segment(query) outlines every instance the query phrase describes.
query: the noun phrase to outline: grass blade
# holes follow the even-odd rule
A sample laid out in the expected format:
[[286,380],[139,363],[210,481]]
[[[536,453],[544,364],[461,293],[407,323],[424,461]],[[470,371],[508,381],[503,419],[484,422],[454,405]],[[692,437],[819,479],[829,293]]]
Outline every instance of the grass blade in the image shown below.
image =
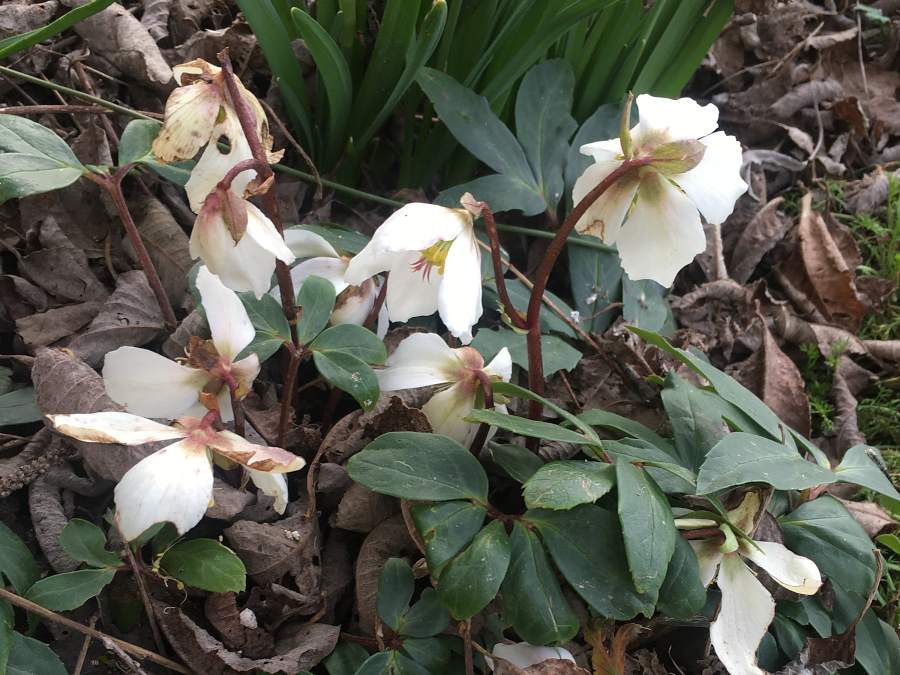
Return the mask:
[[46,25],[27,32],[0,40],[0,59],[4,58],[28,48],[64,31],[80,21],[89,17],[101,11],[112,4],[113,0],[94,0],[69,11]]

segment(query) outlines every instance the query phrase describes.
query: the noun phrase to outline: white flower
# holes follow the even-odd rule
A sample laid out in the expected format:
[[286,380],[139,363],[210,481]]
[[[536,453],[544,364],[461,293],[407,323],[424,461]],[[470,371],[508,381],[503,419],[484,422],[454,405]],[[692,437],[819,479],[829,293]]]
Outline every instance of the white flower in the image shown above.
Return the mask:
[[[577,231],[597,236],[607,243],[617,245],[623,268],[631,279],[652,279],[665,286],[670,286],[679,270],[706,248],[705,236],[698,212],[711,224],[722,223],[732,211],[737,198],[748,189],[739,174],[742,155],[740,143],[733,137],[717,130],[718,110],[712,103],[702,107],[688,97],[676,100],[641,95],[636,98],[641,120],[631,131],[633,159],[649,159],[650,163],[629,172],[617,181],[589,208],[576,225]],[[580,152],[592,156],[595,162],[578,179],[572,192],[575,205],[626,160],[620,138],[583,145]]]
[[[715,579],[722,596],[719,612],[710,627],[711,641],[718,657],[732,675],[766,675],[757,664],[756,651],[775,615],[775,601],[743,559],[749,560],[768,573],[773,580],[785,588],[801,595],[814,595],[823,583],[815,562],[795,554],[779,543],[760,541],[750,542],[727,536],[725,543],[710,540],[690,541],[697,555],[700,567],[701,579],[706,586]],[[748,492],[739,506],[729,513],[729,519],[741,532],[751,532],[763,506],[758,492]]]
[[[506,661],[520,669],[525,669],[549,660],[564,660],[575,663],[575,659],[568,650],[558,647],[549,647],[535,646],[525,642],[511,644],[497,643],[491,651],[493,656]],[[488,660],[490,668],[494,671],[494,665],[492,661]]]
[[[305,280],[311,276],[318,276],[331,282],[335,290],[336,302],[330,321],[331,325],[347,324],[364,325],[375,304],[383,282],[377,277],[370,277],[355,285],[348,283],[344,277],[351,258],[343,256],[323,237],[313,232],[299,228],[290,228],[285,231],[285,242],[295,257],[299,259],[307,259],[290,269],[295,292],[299,292]],[[382,339],[387,332],[389,321],[386,306],[383,302],[377,317],[377,336]],[[280,291],[277,286],[269,292],[280,301]]]
[[[382,391],[392,391],[437,385],[444,387],[433,395],[422,409],[435,433],[449,436],[464,445],[469,445],[475,437],[479,425],[464,421],[475,406],[477,396],[482,387],[478,374],[482,373],[492,380],[510,381],[512,368],[511,355],[504,347],[486,367],[479,352],[472,347],[450,348],[439,335],[431,333],[418,333],[405,338],[388,358],[384,368],[375,371]],[[495,405],[497,410],[505,413],[505,405]]]
[[189,249],[192,259],[200,258],[211,271],[220,277],[225,285],[238,292],[253,291],[258,299],[269,290],[277,259],[287,264],[293,262],[294,256],[269,218],[253,204],[237,195],[234,191],[215,188],[206,198],[192,229]]
[[467,208],[451,209],[426,203],[411,203],[399,209],[378,228],[369,244],[349,262],[345,276],[347,283],[358,284],[382,271],[389,271],[386,301],[390,320],[404,322],[413,317],[429,315],[437,311],[450,332],[467,345],[472,339],[472,328],[482,314],[481,256],[474,233],[473,216],[478,211],[466,194],[461,201]]
[[209,418],[182,417],[171,427],[132,414],[119,412],[102,412],[93,414],[47,415],[55,429],[78,440],[89,442],[137,445],[155,441],[177,440],[171,444],[140,461],[125,474],[115,488],[116,519],[124,537],[129,541],[134,540],[150,527],[161,522],[171,522],[180,534],[184,534],[201,520],[213,498],[213,475],[212,452],[248,468],[254,474],[278,474],[298,470],[304,466],[304,460],[281,448],[255,445],[228,431],[216,431],[211,427]]
[[115,401],[125,406],[131,412],[145,417],[173,419],[185,415],[204,415],[207,409],[197,399],[202,392],[217,396],[222,419],[227,422],[233,419],[229,381],[235,385],[238,397],[246,396],[261,368],[256,353],[237,361],[237,356],[255,338],[255,330],[240,299],[204,267],[200,267],[196,282],[212,336],[211,340],[192,339],[185,364],[180,364],[152,351],[128,346],[119,348],[106,355],[102,374],[107,393]]

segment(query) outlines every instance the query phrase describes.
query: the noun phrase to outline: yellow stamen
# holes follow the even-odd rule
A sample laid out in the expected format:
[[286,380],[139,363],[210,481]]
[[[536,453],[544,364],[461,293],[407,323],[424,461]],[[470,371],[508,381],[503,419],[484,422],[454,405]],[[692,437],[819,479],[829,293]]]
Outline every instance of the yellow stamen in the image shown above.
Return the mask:
[[439,240],[438,242],[420,252],[421,256],[412,266],[413,271],[423,271],[423,277],[427,279],[430,275],[431,269],[436,268],[439,274],[443,275],[447,256],[454,240]]

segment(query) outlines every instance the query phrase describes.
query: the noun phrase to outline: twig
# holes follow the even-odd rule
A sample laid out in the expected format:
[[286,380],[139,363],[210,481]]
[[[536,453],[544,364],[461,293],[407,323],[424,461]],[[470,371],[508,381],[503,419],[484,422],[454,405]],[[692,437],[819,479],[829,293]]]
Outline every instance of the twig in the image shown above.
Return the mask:
[[459,632],[464,642],[464,656],[466,675],[474,675],[473,652],[471,636],[471,622],[467,620],[459,623]]
[[522,329],[527,328],[527,320],[516,309],[512,303],[506,286],[501,256],[499,238],[492,210],[487,203],[481,202],[482,216],[490,243],[489,252],[490,250],[494,272],[494,279],[503,311],[515,327]]
[[103,641],[108,640],[114,643],[124,651],[142,659],[146,659],[171,670],[186,675],[193,675],[190,670],[178,663],[156,653],[139,646],[111,636],[67,618],[5,589],[0,588],[0,598],[27,611],[31,612],[43,618],[99,640]]
[[718,281],[729,279],[726,264],[724,258],[723,244],[721,230],[721,225],[718,223],[711,224],[712,232],[714,275],[714,279]]
[[82,113],[104,115],[110,115],[111,111],[98,106],[88,105],[73,105],[69,104],[65,105],[60,104],[58,105],[37,105],[0,107],[0,114],[21,115],[19,116],[50,114],[73,114]]
[[152,604],[144,582],[142,566],[136,558],[133,553],[127,539],[123,534],[116,518],[115,522],[115,526],[122,540],[127,562],[131,568],[135,582],[142,600],[157,650],[161,653],[165,654],[164,642],[158,625],[156,619]]
[[229,390],[233,415],[234,425],[236,434],[242,437],[245,437],[245,417],[241,399],[237,395],[236,386],[229,385]]
[[[90,80],[87,75],[81,62],[77,60],[72,63],[83,88],[92,96],[96,96],[96,92]],[[109,141],[117,150],[119,143],[119,137],[115,130],[111,121],[108,117],[105,116],[100,119]]]
[[298,348],[290,344],[289,348],[290,358],[284,377],[284,381],[282,389],[282,396],[278,430],[278,447],[284,447],[286,441],[292,410],[293,400],[296,387],[296,380],[300,362],[302,358],[304,350]]
[[[91,635],[86,635],[84,641],[74,668],[73,675],[81,675],[92,640],[93,639]],[[94,629],[99,615],[95,613],[91,618],[89,624],[89,628]]]
[[419,551],[423,556],[426,554],[425,543],[417,529],[411,513],[411,504],[409,500],[405,499],[400,499],[401,512],[409,535]]
[[109,638],[100,640],[108,650],[113,651],[130,670],[136,675],[148,675],[134,659],[133,659],[120,647]]

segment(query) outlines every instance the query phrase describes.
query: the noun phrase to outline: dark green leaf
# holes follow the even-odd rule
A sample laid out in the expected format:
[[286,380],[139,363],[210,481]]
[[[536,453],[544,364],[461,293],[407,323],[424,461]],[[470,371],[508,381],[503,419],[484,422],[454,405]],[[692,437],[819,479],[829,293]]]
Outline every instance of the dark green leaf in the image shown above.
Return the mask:
[[105,586],[111,582],[116,574],[116,570],[108,568],[98,569],[90,568],[54,575],[37,581],[29,590],[26,595],[28,599],[48,609],[56,611],[66,611],[78,608],[91,598],[97,596]]
[[730,405],[715,393],[697,388],[685,381],[671,371],[667,376],[665,386],[661,392],[662,401],[672,426],[676,450],[684,465],[697,471],[703,463],[710,449],[720,441],[729,431],[723,419],[724,406]]
[[730,487],[747,483],[762,482],[781,490],[804,489],[834,482],[836,477],[828,470],[804,459],[794,449],[759,436],[742,432],[736,432],[727,435],[711,449],[698,474],[697,487],[698,494],[707,494]]
[[217,541],[210,539],[196,539],[178,543],[171,547],[161,559],[160,566],[169,575],[194,588],[215,592],[242,592],[246,586],[246,572],[244,564],[234,552]]
[[583,412],[578,418],[591,426],[614,430],[633,438],[646,441],[672,456],[676,456],[673,448],[670,442],[657,434],[643,424],[609,411],[596,409]]
[[511,558],[509,568],[501,589],[504,601],[504,616],[512,625],[517,634],[527,642],[538,645],[562,642],[572,639],[580,628],[579,620],[563,594],[543,546],[536,535],[521,524],[516,522],[511,537]]
[[[76,170],[83,174],[86,170],[67,144],[51,130],[38,123],[24,117],[6,114],[0,114],[0,150],[16,155],[23,155],[46,160],[60,168],[66,167]],[[4,156],[4,166],[10,157]]]
[[488,483],[486,474],[477,459],[464,447],[452,439],[441,435],[410,432],[392,432],[382,435],[349,460],[347,467],[352,479],[376,492],[406,499],[444,501],[467,499],[483,502],[487,499]]
[[433,573],[469,544],[476,534],[480,531],[486,512],[485,508],[467,501],[451,501],[428,505],[424,504],[414,505],[411,509],[413,520],[425,544],[427,562]]
[[[446,641],[438,637],[427,637],[425,638],[407,638],[403,640],[402,652],[418,665],[423,667],[430,674],[444,674],[452,658],[451,650]],[[443,610],[445,628],[450,616]],[[431,590],[431,596],[437,599],[436,594]]]
[[355,643],[347,642],[340,642],[332,653],[325,659],[323,663],[329,675],[355,675],[360,667],[370,656],[364,647]]
[[863,486],[888,497],[895,499],[900,499],[900,495],[885,474],[884,463],[880,453],[876,448],[865,445],[858,445],[847,450],[840,464],[834,471],[838,482],[850,483]]
[[66,553],[74,559],[96,567],[115,567],[122,563],[119,555],[106,550],[106,536],[100,528],[89,522],[78,518],[70,520],[60,535],[59,540],[60,545]]
[[501,444],[490,442],[485,452],[487,457],[517,482],[524,483],[534,475],[545,463],[539,456],[522,446],[510,444]]
[[282,345],[291,341],[290,326],[285,316],[280,303],[274,298],[267,294],[258,299],[253,292],[243,292],[238,294],[256,331],[256,335],[252,343],[244,349],[240,357],[245,356],[250,353],[256,353],[261,363],[272,356]]
[[593,461],[583,461],[568,460],[549,463],[540,468],[524,485],[524,498],[528,508],[542,508],[558,510],[570,509],[581,504],[592,503],[609,492],[615,483],[615,468],[609,464]]
[[66,187],[79,179],[86,170],[64,165],[53,159],[37,156],[9,153],[0,155],[0,204],[14,198],[20,198],[43,193]]
[[626,273],[622,278],[623,288],[623,317],[625,321],[635,326],[649,330],[658,331],[663,328],[671,314],[670,308],[666,299],[667,289],[653,280],[646,280],[632,281]]
[[43,419],[43,412],[36,406],[34,388],[29,386],[14,390],[4,394],[0,395],[0,426],[22,424],[37,421]]
[[[504,328],[497,329],[482,329],[478,331],[471,345],[480,352],[486,361],[490,361],[504,347],[508,348],[513,363],[527,370],[529,366],[527,348],[527,337],[512,330]],[[555,335],[542,335],[541,340],[543,369],[545,377],[549,377],[561,370],[571,371],[580,361],[582,354],[568,343]]]
[[510,562],[511,548],[509,539],[501,522],[494,521],[482,530],[467,549],[450,561],[441,573],[438,583],[438,592],[443,603],[455,620],[464,620],[470,618],[483,609],[496,595],[506,574]]
[[372,332],[360,326],[349,324],[341,324],[325,329],[309,346],[311,350],[324,353],[339,352],[351,355],[369,364],[382,364],[386,358],[384,343]]
[[67,12],[48,24],[21,34],[11,36],[0,41],[0,60],[21,51],[61,33],[81,21],[101,11],[111,4],[115,0],[92,0]]
[[693,472],[677,463],[677,458],[671,457],[665,452],[656,446],[643,440],[633,439],[625,439],[621,441],[603,441],[603,448],[608,456],[613,458],[642,463],[646,465],[646,469],[664,492],[671,494],[691,494],[695,492],[696,477]]
[[67,670],[54,652],[44,643],[13,631],[11,648],[6,671],[6,675],[67,675]]
[[4,524],[0,522],[0,572],[9,582],[17,593],[23,594],[36,582],[40,575],[40,571],[30,552],[20,539]]
[[370,410],[377,402],[379,395],[379,387],[377,377],[367,364],[352,354],[338,351],[313,351],[313,359],[318,371],[331,385],[348,393],[357,401],[364,410]]
[[881,675],[891,673],[900,673],[900,638],[895,628],[881,620],[873,610],[869,609],[863,618],[856,627],[856,660],[869,675]]
[[323,277],[311,276],[305,279],[297,297],[297,303],[302,309],[297,325],[297,339],[302,346],[311,342],[327,326],[334,308],[336,297],[334,285]]
[[653,598],[636,590],[628,568],[620,525],[616,516],[594,505],[583,505],[568,511],[530,510],[524,515],[525,521],[536,526],[557,567],[572,587],[592,608],[603,616],[620,620],[628,620],[641,613],[648,617],[653,614],[654,606]]
[[155,159],[152,150],[152,143],[161,130],[161,123],[151,120],[136,119],[129,122],[121,136],[118,148],[118,166],[124,166],[131,163],[137,163]]
[[380,573],[377,597],[377,608],[378,614],[387,625],[396,632],[399,632],[402,616],[408,609],[414,590],[414,581],[412,571],[407,562],[399,558],[389,558]]
[[355,675],[394,675],[396,671],[391,665],[393,652],[389,651],[375,653],[364,662]]
[[560,441],[578,444],[596,444],[594,440],[586,438],[582,435],[572,430],[550,423],[486,409],[475,409],[465,419],[470,422],[477,423],[486,423],[521,435],[555,441]]
[[657,609],[667,616],[678,619],[687,620],[702,610],[706,601],[706,589],[701,582],[697,557],[691,545],[682,536],[677,536],[675,548],[662,586],[659,591]]
[[408,610],[402,618],[398,631],[401,635],[413,638],[428,638],[442,633],[447,627],[450,620],[448,612],[441,602],[436,592],[431,588],[426,588],[422,593],[419,600]]
[[538,215],[546,210],[545,199],[531,186],[516,178],[501,174],[490,174],[444,190],[434,199],[435,203],[452,208],[458,207],[460,198],[467,192],[471,193],[476,200],[487,202],[495,213],[518,210],[526,216]]

